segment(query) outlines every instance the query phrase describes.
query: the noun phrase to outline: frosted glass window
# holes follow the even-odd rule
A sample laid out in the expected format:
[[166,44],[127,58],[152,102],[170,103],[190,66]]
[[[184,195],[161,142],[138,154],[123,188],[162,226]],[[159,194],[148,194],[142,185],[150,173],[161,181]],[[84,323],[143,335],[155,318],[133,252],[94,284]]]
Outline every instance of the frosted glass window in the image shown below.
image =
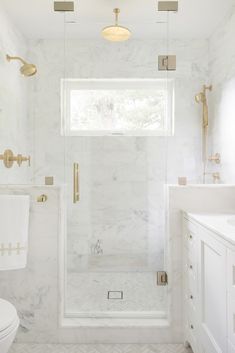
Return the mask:
[[156,135],[163,136],[172,134],[173,130],[174,89],[172,80],[115,80],[62,80],[62,133],[69,136],[84,135],[137,135]]

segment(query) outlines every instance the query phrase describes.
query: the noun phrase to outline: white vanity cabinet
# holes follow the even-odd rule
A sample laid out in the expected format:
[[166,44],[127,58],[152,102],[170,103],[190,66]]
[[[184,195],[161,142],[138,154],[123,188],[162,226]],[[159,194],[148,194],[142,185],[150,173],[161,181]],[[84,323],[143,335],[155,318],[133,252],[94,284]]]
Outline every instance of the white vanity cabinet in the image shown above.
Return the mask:
[[[189,343],[195,353],[235,353],[235,227],[231,229],[234,235],[234,242],[219,233],[215,231],[216,227],[212,229],[208,225],[213,224],[213,220],[208,216],[203,217],[199,215],[184,214],[184,242],[183,246],[184,298],[184,322],[185,342]],[[222,220],[220,220],[220,228],[223,229],[222,224]]]

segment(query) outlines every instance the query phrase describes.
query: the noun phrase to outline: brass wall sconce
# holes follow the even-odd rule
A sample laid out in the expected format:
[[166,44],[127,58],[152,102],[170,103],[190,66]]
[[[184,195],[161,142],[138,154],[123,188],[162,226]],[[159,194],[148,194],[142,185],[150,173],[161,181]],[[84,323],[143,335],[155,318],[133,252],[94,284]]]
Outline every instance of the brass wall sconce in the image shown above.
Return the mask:
[[15,161],[18,165],[20,167],[23,162],[28,162],[28,166],[30,166],[31,159],[30,156],[26,157],[20,154],[19,154],[15,156],[14,157],[14,153],[10,149],[6,149],[3,154],[0,155],[0,160],[2,160],[6,168],[11,168],[13,165]]

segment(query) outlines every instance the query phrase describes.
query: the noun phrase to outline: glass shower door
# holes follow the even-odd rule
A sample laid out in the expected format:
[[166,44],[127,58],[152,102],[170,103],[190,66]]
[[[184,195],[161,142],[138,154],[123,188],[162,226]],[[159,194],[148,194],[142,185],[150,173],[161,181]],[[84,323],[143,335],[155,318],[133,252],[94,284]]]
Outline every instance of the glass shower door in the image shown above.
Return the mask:
[[[98,317],[115,316],[133,317],[131,316],[149,317],[162,315],[165,310],[165,287],[157,286],[157,272],[164,269],[164,175],[165,159],[156,167],[156,158],[160,158],[164,148],[164,140],[160,139],[156,144],[154,138],[114,136],[115,137],[84,137],[68,138],[69,153],[68,160],[68,173],[70,180],[68,194],[67,260],[66,316],[94,316]],[[74,204],[72,196],[77,187],[72,183],[79,183],[79,200]],[[79,164],[79,175],[72,175],[74,161]],[[162,174],[160,182],[155,180]]]
[[[166,235],[165,186],[167,182],[167,136],[172,135],[173,105],[174,95],[172,82],[168,78],[168,73],[158,71],[157,62],[149,70],[149,60],[145,60],[148,54],[151,60],[156,60],[158,55],[167,55],[168,45],[165,39],[160,41],[154,52],[150,46],[147,52],[143,55],[142,42],[137,43],[130,41],[123,47],[121,43],[114,46],[109,43],[104,43],[102,39],[96,41],[96,45],[91,41],[82,41],[74,38],[77,24],[65,23],[66,34],[65,45],[64,79],[62,83],[62,131],[65,137],[65,170],[67,189],[67,223],[65,269],[65,298],[64,317],[75,318],[159,318],[166,317],[167,307],[167,286],[159,284],[159,279],[163,281],[166,268],[165,253]],[[105,92],[102,82],[95,87],[92,82],[98,79],[109,81],[111,92]],[[83,83],[83,96],[77,96],[74,85],[88,78],[87,82]],[[140,64],[145,70],[144,78],[138,87],[133,88],[133,78],[144,76]],[[153,87],[140,91],[146,79],[152,82]],[[164,13],[161,31],[165,33],[167,20]],[[118,79],[127,81],[124,85],[117,85]],[[132,126],[139,132],[130,133]],[[119,91],[127,89],[124,93]],[[86,92],[90,93],[89,99]]]

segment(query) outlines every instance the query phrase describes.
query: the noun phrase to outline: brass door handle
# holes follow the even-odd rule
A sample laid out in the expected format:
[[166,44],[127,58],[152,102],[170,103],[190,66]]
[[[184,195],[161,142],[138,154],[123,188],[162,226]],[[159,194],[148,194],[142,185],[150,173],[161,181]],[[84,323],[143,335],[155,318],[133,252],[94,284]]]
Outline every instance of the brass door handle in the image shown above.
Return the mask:
[[77,203],[80,199],[79,186],[79,165],[78,163],[74,163],[73,166],[73,203]]

